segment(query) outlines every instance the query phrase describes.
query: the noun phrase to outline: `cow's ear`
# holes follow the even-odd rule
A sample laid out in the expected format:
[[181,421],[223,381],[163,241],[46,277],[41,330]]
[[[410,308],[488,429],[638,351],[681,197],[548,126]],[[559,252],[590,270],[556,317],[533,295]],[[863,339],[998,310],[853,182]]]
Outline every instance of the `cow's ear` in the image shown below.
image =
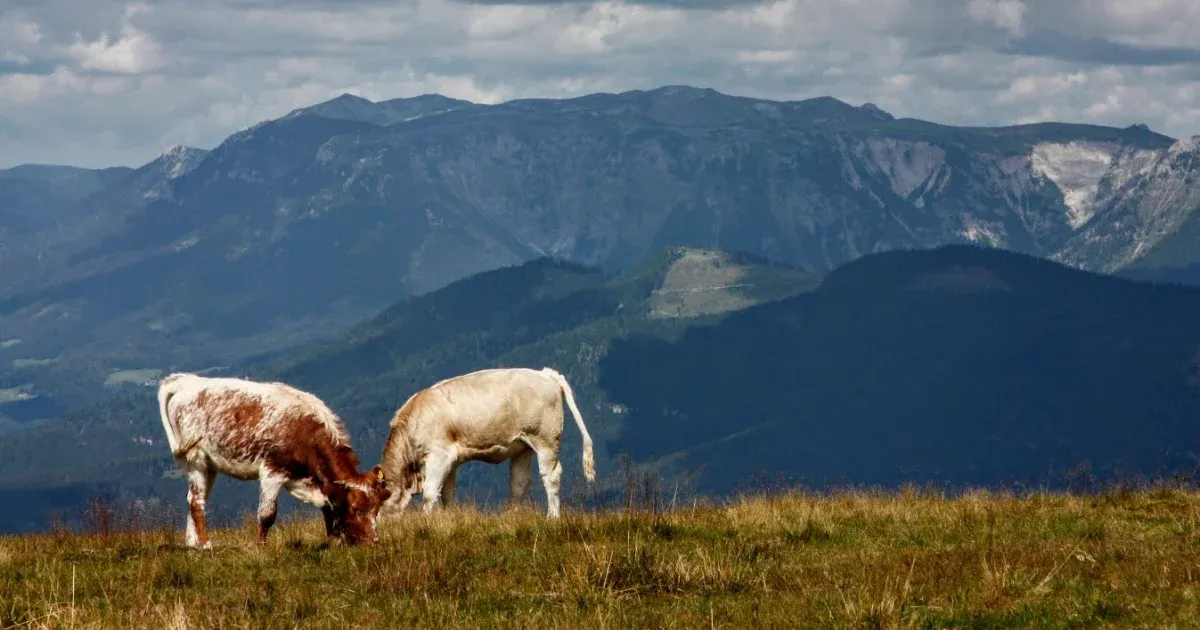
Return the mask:
[[376,484],[382,487],[386,487],[387,483],[382,467],[377,465],[372,468],[371,473],[372,481]]

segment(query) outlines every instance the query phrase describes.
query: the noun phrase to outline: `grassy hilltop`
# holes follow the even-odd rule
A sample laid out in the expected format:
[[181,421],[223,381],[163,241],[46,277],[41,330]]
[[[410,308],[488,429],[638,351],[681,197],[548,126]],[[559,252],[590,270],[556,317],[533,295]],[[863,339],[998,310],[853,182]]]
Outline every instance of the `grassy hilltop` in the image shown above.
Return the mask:
[[1171,489],[1111,492],[1097,496],[968,494],[952,499],[918,491],[889,494],[850,492],[821,496],[794,493],[743,499],[726,506],[691,506],[669,511],[629,509],[569,513],[557,523],[529,510],[487,516],[467,507],[429,516],[413,512],[384,526],[376,548],[329,548],[316,521],[288,522],[273,533],[267,550],[256,549],[251,526],[217,533],[213,552],[185,551],[179,530],[0,537],[0,627],[44,628],[441,627],[668,627],[1003,628],[1026,627],[1194,627],[1200,623],[1200,495]]

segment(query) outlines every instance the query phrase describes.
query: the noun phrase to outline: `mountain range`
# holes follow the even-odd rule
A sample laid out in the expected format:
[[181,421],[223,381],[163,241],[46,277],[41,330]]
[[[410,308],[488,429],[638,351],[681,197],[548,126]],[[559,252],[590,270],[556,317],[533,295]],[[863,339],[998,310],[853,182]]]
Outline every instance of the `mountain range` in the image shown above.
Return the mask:
[[0,171],[0,393],[25,407],[0,406],[0,412],[21,421],[50,416],[130,383],[143,383],[166,370],[220,368],[321,340],[405,295],[420,295],[475,273],[548,255],[615,272],[668,245],[738,250],[820,274],[870,252],[973,242],[1059,260],[1084,269],[1113,272],[1144,266],[1184,266],[1198,259],[1193,212],[1200,204],[1196,139],[1173,140],[1137,124],[1125,129],[1054,123],[993,128],[960,128],[893,116],[870,104],[856,107],[832,98],[784,102],[729,96],[707,88],[672,87],[565,99],[525,99],[487,106],[435,95],[378,102],[347,95],[236,132],[212,150],[176,147],[141,168],[94,171],[35,165]]
[[[416,388],[464,370],[509,363],[555,364],[581,381],[608,445],[656,463],[723,446],[673,444],[669,434],[646,429],[667,422],[627,410],[631,399],[703,422],[690,436],[753,449],[792,472],[829,477],[834,464],[796,468],[782,447],[797,436],[778,421],[782,411],[854,427],[847,408],[865,416],[881,413],[920,435],[953,430],[953,414],[988,414],[954,397],[976,385],[943,380],[993,359],[1048,380],[1067,378],[1032,365],[1037,354],[1064,342],[1065,361],[1095,362],[1089,342],[1140,354],[1140,370],[1187,369],[1159,343],[1193,344],[1172,318],[1159,338],[1133,325],[1126,297],[1173,309],[1192,304],[1189,289],[1130,280],[1200,285],[1200,137],[1173,139],[1136,124],[1125,128],[1053,123],[984,128],[945,126],[827,97],[787,102],[739,97],[687,85],[565,99],[522,99],[487,106],[437,95],[373,102],[347,94],[238,131],[210,150],[176,146],[142,167],[97,169],[31,164],[0,171],[0,436],[0,493],[52,487],[65,499],[100,488],[131,497],[172,484],[142,406],[158,377],[169,371],[261,374],[311,387],[364,423]],[[722,391],[716,373],[740,383],[765,365],[823,384],[825,394],[792,400],[802,387],[759,373],[787,394],[761,401],[773,430],[708,397]],[[1075,413],[1022,375],[985,372],[993,381],[980,395],[1012,413]],[[1032,428],[1038,454],[986,473],[957,468],[953,479],[1030,479],[1049,448]],[[604,370],[607,364],[634,374],[653,364],[670,399],[654,400]],[[948,338],[952,316],[972,319],[977,355]],[[882,375],[875,393],[846,389],[864,364]],[[1048,407],[1011,407],[1017,381],[1039,392]],[[945,402],[935,409],[899,395],[888,379]],[[1069,459],[1114,454],[1089,441],[1056,454]],[[823,320],[820,339],[771,319]],[[1032,355],[1011,356],[986,343],[1029,343],[1042,344]],[[877,366],[863,338],[874,339],[899,355]],[[1050,287],[1080,304],[1053,306],[1049,292],[1024,293],[1013,287]],[[1161,458],[1149,440],[1136,468],[1182,461]],[[1095,338],[1057,328],[1055,317],[1078,318]],[[951,269],[896,275],[879,265],[921,265]],[[870,476],[859,466],[859,479],[895,479],[885,458]],[[759,362],[729,345],[735,338],[768,354]],[[860,293],[834,290],[868,268]],[[911,292],[932,282],[953,284],[954,300],[939,291]],[[993,320],[999,312],[1035,327],[1022,331]],[[1183,438],[1172,414],[1159,437]],[[357,435],[374,449],[375,429],[360,423]],[[1142,380],[1116,368],[1096,378]],[[1038,326],[1066,335],[1060,341],[1036,336]],[[825,432],[825,448],[853,435]],[[1175,317],[1146,306],[1145,321]],[[714,455],[733,477],[746,471]],[[1068,379],[1076,394],[1096,384]],[[1011,258],[959,245],[1007,250]],[[103,458],[79,454],[102,443]],[[1150,396],[1146,383],[1127,396]],[[945,444],[969,444],[964,432]],[[1125,399],[1110,404],[1134,413]]]

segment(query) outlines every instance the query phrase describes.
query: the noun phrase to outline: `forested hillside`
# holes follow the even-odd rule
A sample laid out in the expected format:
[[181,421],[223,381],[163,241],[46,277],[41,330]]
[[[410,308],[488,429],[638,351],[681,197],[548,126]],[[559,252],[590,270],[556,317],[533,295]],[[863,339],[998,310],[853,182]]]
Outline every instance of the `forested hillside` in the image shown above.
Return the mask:
[[[615,276],[572,263],[543,259],[474,276],[424,296],[408,298],[358,326],[336,341],[259,365],[241,374],[254,378],[283,380],[319,394],[344,417],[364,462],[377,462],[392,413],[411,393],[444,378],[475,369],[501,365],[554,366],[570,379],[593,437],[602,474],[614,464],[604,444],[616,437],[625,410],[596,387],[600,362],[615,340],[631,336],[671,339],[690,326],[713,324],[728,312],[811,290],[819,281],[812,274],[742,254],[667,247],[626,272]],[[51,488],[50,497],[33,503],[34,512],[0,516],[0,528],[36,527],[47,507],[75,507],[90,495],[177,500],[181,481],[168,457],[152,389],[116,396],[69,413],[63,419],[0,440],[0,500],[30,488]],[[481,464],[458,475],[461,487],[481,497],[507,487],[507,474]],[[212,506],[221,515],[251,504],[258,491],[252,485],[223,481]],[[563,447],[563,460],[578,462],[580,439],[568,424]],[[570,471],[563,484],[568,490],[582,480]]]
[[[818,291],[734,314],[713,327],[690,330],[674,341],[634,338],[618,341],[601,364],[601,389],[632,409],[612,450],[627,451],[640,460],[651,460],[688,450],[693,464],[708,466],[702,481],[711,492],[728,491],[760,471],[785,473],[789,480],[820,484],[844,482],[893,485],[931,481],[961,486],[1064,484],[1145,476],[1193,475],[1200,450],[1200,331],[1194,324],[1200,309],[1200,290],[1136,282],[1077,271],[1035,258],[970,247],[947,247],[932,251],[888,253],[864,258],[830,273]],[[652,386],[640,379],[653,374]]]
[[[1089,479],[1192,474],[1197,451],[1200,359],[1200,290],[1096,275],[1032,257],[969,246],[952,246],[929,251],[900,251],[868,256],[834,271],[820,281],[801,271],[763,264],[750,257],[671,249],[616,277],[569,263],[542,260],[475,276],[425,296],[407,299],[359,326],[341,340],[263,365],[249,375],[286,380],[318,393],[343,415],[365,462],[377,460],[392,412],[413,391],[454,374],[498,365],[554,366],[571,379],[596,442],[600,473],[612,482],[622,452],[641,464],[655,463],[671,480],[689,472],[703,492],[727,494],[765,472],[779,482],[896,484],[929,482],[991,486],[1084,483]],[[66,421],[0,440],[0,486],[6,492],[51,489],[41,500],[68,506],[99,490],[127,498],[159,496],[177,502],[184,488],[167,458],[149,389],[142,395],[110,400],[70,414]],[[504,469],[477,463],[458,476],[467,497],[499,499],[507,480]],[[578,436],[569,425],[563,439],[566,489],[579,489]],[[217,510],[248,505],[255,492],[253,485],[219,482]]]

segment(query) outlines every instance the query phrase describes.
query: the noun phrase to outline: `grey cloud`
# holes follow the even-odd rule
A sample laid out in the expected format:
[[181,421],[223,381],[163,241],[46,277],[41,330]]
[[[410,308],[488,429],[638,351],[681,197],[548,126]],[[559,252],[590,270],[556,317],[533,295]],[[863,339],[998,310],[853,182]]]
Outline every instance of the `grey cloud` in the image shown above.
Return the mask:
[[[952,54],[975,48],[980,48],[1013,55],[1025,55],[1080,63],[1124,65],[1174,65],[1200,62],[1200,47],[1124,43],[1118,40],[1131,34],[1144,33],[1146,21],[1131,25],[1104,15],[1102,8],[1105,0],[1086,0],[1043,2],[1024,2],[1021,34],[1008,33],[994,25],[969,20],[963,0],[913,0],[913,10],[898,21],[896,31],[912,38],[918,55]],[[1181,17],[1177,11],[1167,11],[1172,0],[1156,3],[1165,7],[1158,21],[1160,29],[1166,33]],[[1192,16],[1194,29],[1200,29],[1200,9]]]
[[96,0],[88,2],[75,2],[68,0],[5,0],[9,7],[5,13],[12,16],[32,18],[38,25],[44,39],[53,41],[70,42],[77,35],[87,39],[97,38],[102,31],[107,30],[111,31],[120,25],[121,18],[127,10],[127,4],[105,0]]
[[1002,51],[1016,54],[1048,57],[1077,62],[1116,65],[1150,66],[1200,63],[1200,49],[1177,47],[1162,47],[1138,46],[1111,41],[1100,37],[1077,37],[1050,30],[1040,29],[1029,32],[1025,37],[1010,42]]
[[27,74],[44,75],[52,73],[56,65],[51,61],[43,59],[31,60],[26,63],[21,63],[0,59],[0,75],[11,74]]
[[[772,4],[772,0],[627,0],[627,4],[646,6],[662,7],[685,10],[706,10],[740,8],[758,5]],[[534,6],[557,5],[581,5],[590,4],[592,0],[453,0],[459,3],[481,5],[517,5]]]

